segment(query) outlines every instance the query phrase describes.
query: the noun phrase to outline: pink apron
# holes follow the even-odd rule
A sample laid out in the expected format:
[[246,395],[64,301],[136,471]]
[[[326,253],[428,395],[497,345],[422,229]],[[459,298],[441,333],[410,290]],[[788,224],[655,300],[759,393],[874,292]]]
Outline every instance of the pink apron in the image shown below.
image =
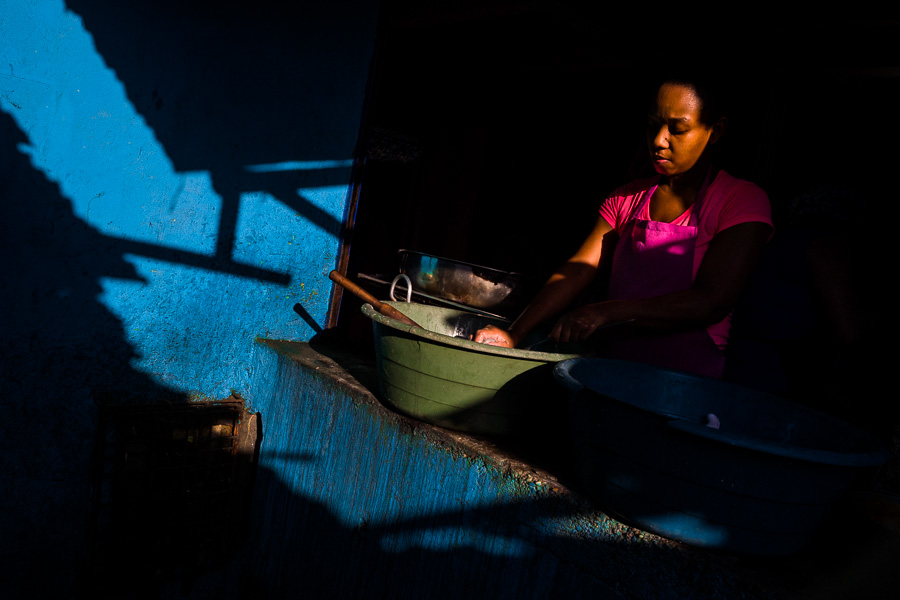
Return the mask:
[[[698,214],[708,186],[707,177],[691,210],[688,225],[678,225],[636,218],[649,202],[657,187],[652,188],[638,204],[624,228],[616,247],[610,276],[609,299],[643,299],[689,289],[693,282],[693,258],[698,229]],[[704,328],[663,332],[648,332],[632,328],[614,328],[599,335],[603,354],[609,357],[641,362],[718,378],[722,377],[725,361],[723,352],[718,348]]]

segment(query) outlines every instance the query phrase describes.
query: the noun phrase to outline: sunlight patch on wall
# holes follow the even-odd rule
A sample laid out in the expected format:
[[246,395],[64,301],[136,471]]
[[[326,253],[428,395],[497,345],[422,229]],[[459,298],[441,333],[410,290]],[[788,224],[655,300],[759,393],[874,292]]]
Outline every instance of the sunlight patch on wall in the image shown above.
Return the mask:
[[297,190],[298,195],[305,199],[311,204],[324,211],[339,222],[341,221],[347,198],[348,189],[346,185],[334,185],[311,188],[301,188]]
[[[240,386],[257,336],[309,340],[327,313],[331,287],[327,274],[334,267],[348,197],[352,154],[359,124],[346,114],[359,115],[362,98],[335,91],[365,80],[370,39],[355,46],[315,40],[316,57],[306,64],[311,73],[296,75],[297,65],[288,61],[251,73],[239,70],[260,54],[242,38],[227,38],[244,33],[244,23],[213,24],[204,32],[194,32],[191,11],[172,6],[173,13],[189,17],[186,21],[168,19],[151,7],[109,12],[83,5],[84,19],[61,0],[10,2],[0,20],[0,109],[11,117],[19,137],[4,149],[26,156],[33,169],[22,169],[22,181],[56,200],[32,211],[47,240],[55,241],[53,265],[75,282],[122,323],[122,336],[135,351],[134,368],[185,390],[220,391],[221,386]],[[204,39],[235,51],[196,56],[184,66],[170,63],[153,72],[164,56],[207,46]],[[216,85],[231,84],[235,71],[248,76],[244,91],[233,98],[215,93]],[[359,63],[352,82],[327,67],[330,62],[346,63],[348,57]],[[297,103],[282,100],[301,89],[309,92]],[[56,250],[62,243],[75,249],[72,256]],[[82,261],[97,261],[97,268],[83,269]],[[271,84],[285,75],[285,90]],[[160,48],[147,47],[146,40],[160,41]],[[119,337],[117,322],[108,333]]]
[[62,2],[47,1],[36,5],[15,4],[4,8],[6,26],[0,25],[0,39],[4,39],[2,64],[6,72],[0,73],[0,107],[14,119],[32,142],[18,148],[71,201],[74,214],[107,235],[152,243],[165,239],[167,247],[209,253],[215,248],[214,231],[207,231],[206,219],[197,217],[217,211],[220,203],[207,172],[178,173],[152,130],[133,106],[115,72],[107,66],[78,15],[66,10]]
[[348,168],[352,166],[353,160],[346,160],[316,161],[287,161],[276,163],[253,165],[249,165],[245,167],[246,171],[254,173],[268,173],[290,171],[303,171],[327,169],[342,168]]

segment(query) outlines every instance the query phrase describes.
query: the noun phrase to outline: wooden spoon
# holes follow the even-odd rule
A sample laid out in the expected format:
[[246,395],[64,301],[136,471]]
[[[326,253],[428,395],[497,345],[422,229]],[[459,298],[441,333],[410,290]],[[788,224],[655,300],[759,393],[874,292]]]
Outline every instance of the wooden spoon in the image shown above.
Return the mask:
[[357,285],[341,274],[336,270],[332,270],[329,275],[330,279],[355,295],[365,302],[371,304],[380,314],[412,326],[421,327],[414,321],[392,306],[378,300],[374,296]]

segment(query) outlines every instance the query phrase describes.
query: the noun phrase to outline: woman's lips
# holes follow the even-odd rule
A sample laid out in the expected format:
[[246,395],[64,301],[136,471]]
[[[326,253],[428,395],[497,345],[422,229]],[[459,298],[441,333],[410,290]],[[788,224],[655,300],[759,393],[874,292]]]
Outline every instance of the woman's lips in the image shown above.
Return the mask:
[[671,160],[665,157],[657,155],[653,155],[653,167],[656,172],[660,174],[665,174],[669,172],[672,164]]

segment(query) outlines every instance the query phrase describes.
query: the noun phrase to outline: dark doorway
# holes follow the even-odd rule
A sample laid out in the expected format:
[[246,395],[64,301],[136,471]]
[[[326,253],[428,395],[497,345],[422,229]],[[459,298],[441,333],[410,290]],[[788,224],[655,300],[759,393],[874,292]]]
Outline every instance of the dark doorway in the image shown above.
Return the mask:
[[[361,148],[364,160],[357,192],[347,274],[392,277],[398,272],[398,249],[408,249],[523,274],[540,283],[575,249],[594,222],[600,202],[616,186],[640,174],[645,154],[643,88],[667,64],[692,57],[708,61],[741,86],[728,138],[727,171],[762,185],[771,198],[777,227],[786,230],[791,200],[819,185],[872,187],[875,173],[891,173],[889,140],[882,123],[900,95],[900,61],[890,45],[898,25],[874,22],[830,24],[807,23],[800,29],[781,22],[736,29],[702,29],[715,35],[691,35],[679,41],[635,20],[611,20],[602,10],[528,3],[455,3],[438,7],[388,0],[383,4]],[[365,349],[372,325],[359,312],[360,300],[343,293],[337,322]],[[387,299],[387,286],[358,281],[380,299]],[[873,203],[886,202],[876,187],[868,196]]]

